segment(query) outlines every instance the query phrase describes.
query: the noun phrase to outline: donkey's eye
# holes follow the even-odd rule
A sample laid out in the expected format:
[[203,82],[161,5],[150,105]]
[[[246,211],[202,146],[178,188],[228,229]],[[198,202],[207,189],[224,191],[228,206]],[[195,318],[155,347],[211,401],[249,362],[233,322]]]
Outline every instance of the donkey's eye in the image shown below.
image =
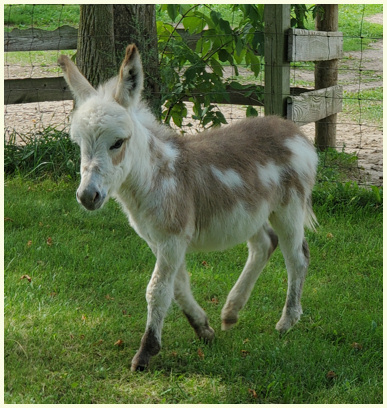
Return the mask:
[[124,139],[120,139],[116,141],[115,144],[110,147],[110,151],[111,150],[119,149],[122,145],[124,141]]

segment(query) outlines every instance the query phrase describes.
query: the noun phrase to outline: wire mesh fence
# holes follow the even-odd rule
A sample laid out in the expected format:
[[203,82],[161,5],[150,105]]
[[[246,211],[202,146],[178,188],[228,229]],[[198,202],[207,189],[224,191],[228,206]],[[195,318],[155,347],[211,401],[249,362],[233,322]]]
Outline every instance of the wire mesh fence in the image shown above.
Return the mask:
[[[343,86],[343,110],[337,115],[337,139],[335,149],[358,156],[356,178],[361,184],[383,185],[382,95],[383,85],[383,58],[382,13],[373,9],[371,5],[357,5],[358,11],[349,31],[344,18],[342,25],[339,17],[339,30],[343,31],[344,43],[344,55],[338,66],[338,84]],[[75,55],[76,49],[66,50],[59,49],[39,51],[28,50],[15,52],[7,52],[7,33],[15,28],[24,29],[41,29],[53,31],[66,25],[77,26],[79,18],[79,7],[74,5],[7,5],[5,9],[5,41],[4,72],[5,80],[29,78],[55,78],[63,76],[56,63],[59,54]],[[5,139],[19,135],[32,134],[36,134],[49,127],[67,131],[69,123],[69,115],[73,107],[72,100],[47,101],[10,104],[4,102]],[[314,63],[295,62],[291,64],[290,86],[314,90]],[[241,83],[264,87],[264,62],[261,58],[262,65],[259,76],[254,76],[242,61],[237,67],[239,74],[237,78],[235,67],[226,63],[222,65],[224,78],[234,78]],[[215,104],[229,123],[246,117],[247,105],[227,104]],[[187,115],[181,128],[190,133],[202,130],[200,122],[193,117],[192,102],[186,101]],[[315,134],[314,123],[302,125],[302,130],[313,140]],[[230,9],[227,13],[231,24],[238,20],[238,15]],[[264,114],[263,106],[254,106],[260,116]],[[166,19],[158,9],[156,19]]]

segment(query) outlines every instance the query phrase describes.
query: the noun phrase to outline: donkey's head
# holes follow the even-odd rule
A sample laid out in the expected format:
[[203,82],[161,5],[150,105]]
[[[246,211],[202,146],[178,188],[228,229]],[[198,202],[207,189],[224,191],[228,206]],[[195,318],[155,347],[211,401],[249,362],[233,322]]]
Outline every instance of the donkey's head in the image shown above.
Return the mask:
[[77,199],[87,210],[94,210],[100,208],[119,187],[127,176],[130,170],[130,158],[127,157],[131,148],[132,137],[136,130],[136,121],[131,114],[132,108],[138,104],[143,85],[143,74],[141,60],[136,46],[132,44],[127,47],[125,57],[120,69],[119,75],[95,90],[70,59],[62,54],[58,61],[64,73],[65,78],[76,100],[76,108],[72,116],[70,133],[73,140],[80,145],[81,153],[81,182],[77,192]]

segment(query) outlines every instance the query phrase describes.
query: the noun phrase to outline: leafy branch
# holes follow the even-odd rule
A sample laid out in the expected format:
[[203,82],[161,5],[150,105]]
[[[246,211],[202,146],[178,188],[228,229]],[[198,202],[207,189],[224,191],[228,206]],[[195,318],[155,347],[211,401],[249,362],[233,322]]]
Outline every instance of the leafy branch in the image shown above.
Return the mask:
[[[231,16],[237,15],[239,21],[235,22],[233,17],[228,18],[213,9],[211,5],[167,4],[160,6],[160,10],[167,13],[172,23],[157,21],[160,55],[160,67],[162,79],[161,89],[164,108],[162,115],[164,122],[169,124],[171,119],[180,129],[187,114],[186,101],[193,102],[193,118],[199,120],[203,127],[214,126],[227,122],[223,115],[217,108],[217,104],[230,98],[228,91],[230,86],[240,92],[251,92],[251,85],[242,85],[237,65],[242,64],[252,72],[256,78],[261,72],[264,47],[264,5],[236,4],[230,7]],[[308,8],[304,5],[292,5],[292,26],[303,27],[309,12],[315,13],[315,5]],[[188,35],[200,35],[194,47],[187,44],[185,35],[179,33],[178,28],[182,25]],[[235,70],[236,79],[224,78],[224,63],[230,64]],[[246,111],[247,116],[256,115],[257,111],[250,105]],[[254,93],[262,102],[262,96],[258,91]]]

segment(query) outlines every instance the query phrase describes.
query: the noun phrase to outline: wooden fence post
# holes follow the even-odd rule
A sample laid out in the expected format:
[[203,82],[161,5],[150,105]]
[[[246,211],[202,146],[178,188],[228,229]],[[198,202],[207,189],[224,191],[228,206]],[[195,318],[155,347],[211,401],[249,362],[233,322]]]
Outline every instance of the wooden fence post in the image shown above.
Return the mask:
[[273,5],[267,4],[264,7],[265,38],[264,42],[265,72],[265,82],[264,103],[265,115],[275,114],[286,118],[287,110],[287,99],[290,95],[290,64],[287,59],[287,34],[290,27],[290,4]]
[[[333,114],[316,122],[315,133],[315,145],[321,150],[326,150],[327,148],[336,146],[336,132],[337,114]],[[331,60],[315,62],[315,88],[316,90],[337,85],[338,75],[338,59],[333,59]],[[326,4],[320,6],[323,10],[317,14],[315,23],[316,25],[316,29],[320,31],[338,31],[338,4]]]

